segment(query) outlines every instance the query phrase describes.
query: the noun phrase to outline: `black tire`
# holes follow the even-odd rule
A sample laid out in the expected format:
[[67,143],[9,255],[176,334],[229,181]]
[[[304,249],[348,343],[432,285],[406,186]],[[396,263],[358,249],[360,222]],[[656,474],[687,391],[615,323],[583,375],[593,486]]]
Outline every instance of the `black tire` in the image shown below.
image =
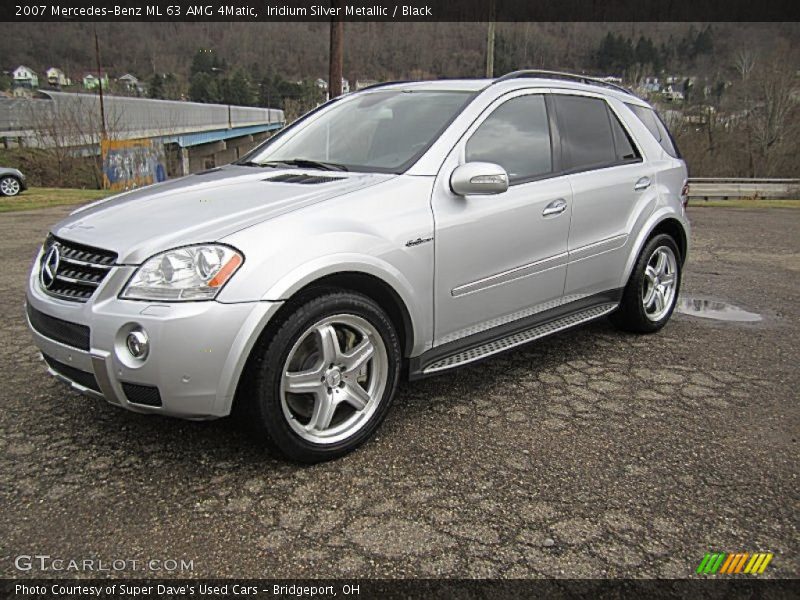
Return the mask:
[[[682,270],[682,260],[679,249],[673,238],[667,234],[658,234],[650,239],[645,245],[638,258],[623,293],[622,299],[619,307],[610,317],[613,324],[621,330],[636,333],[653,333],[663,328],[670,318],[674,310],[680,290]],[[645,285],[645,270],[652,255],[660,248],[665,246],[672,250],[676,259],[676,265],[675,292],[670,305],[663,317],[654,321],[646,314],[642,299]]]
[[[401,369],[402,357],[399,338],[391,321],[382,309],[371,299],[360,294],[340,291],[327,293],[303,302],[275,325],[254,349],[249,373],[252,378],[241,401],[246,403],[244,410],[252,419],[252,424],[264,436],[269,447],[291,460],[304,463],[315,463],[338,458],[352,451],[369,439],[387,414],[395,394]],[[319,444],[306,440],[290,427],[281,402],[281,382],[285,366],[292,348],[308,330],[322,319],[343,314],[359,317],[367,321],[379,334],[386,350],[387,364],[385,388],[374,412],[351,437],[331,443]]]
[[[22,190],[22,185],[20,181],[15,176],[8,175],[0,178],[0,195],[5,196],[17,196]],[[12,193],[5,191],[6,187],[5,183],[10,182],[16,183],[16,191]]]

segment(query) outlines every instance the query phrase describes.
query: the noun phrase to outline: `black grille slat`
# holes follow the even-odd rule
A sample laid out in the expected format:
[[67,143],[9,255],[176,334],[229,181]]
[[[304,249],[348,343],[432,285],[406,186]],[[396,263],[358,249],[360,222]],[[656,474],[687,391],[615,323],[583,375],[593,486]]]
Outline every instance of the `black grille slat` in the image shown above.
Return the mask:
[[122,381],[121,385],[126,396],[129,402],[142,405],[158,407],[162,406],[162,402],[159,391],[157,387],[123,382]]
[[90,347],[90,330],[88,326],[78,324],[66,321],[53,317],[41,312],[27,304],[27,312],[32,328],[42,335],[48,338],[66,345],[85,351],[89,351]]
[[61,259],[65,264],[74,265],[78,266],[82,268],[91,268],[89,269],[105,272],[111,267],[109,266],[102,265],[98,263],[93,263],[75,258],[62,255]]
[[73,284],[82,284],[94,288],[98,286],[102,278],[96,278],[95,276],[79,272],[71,271],[63,271],[59,270],[59,274],[55,278],[66,283]]
[[46,240],[42,261],[46,260],[50,248],[55,244],[59,246],[60,260],[55,281],[47,288],[42,287],[47,294],[71,301],[85,302],[92,296],[96,288],[100,285],[116,262],[117,254],[113,252],[91,247],[61,239],[51,235]]
[[69,365],[62,363],[47,355],[43,354],[45,362],[55,371],[70,380],[84,387],[100,393],[100,389],[94,376],[92,373],[86,372]]

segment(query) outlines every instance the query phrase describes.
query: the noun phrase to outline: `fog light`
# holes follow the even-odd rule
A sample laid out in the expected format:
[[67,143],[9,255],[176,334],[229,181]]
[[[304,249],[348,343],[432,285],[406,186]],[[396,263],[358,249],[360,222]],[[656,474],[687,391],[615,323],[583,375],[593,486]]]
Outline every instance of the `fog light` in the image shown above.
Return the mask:
[[129,332],[126,338],[126,345],[128,350],[133,357],[142,361],[146,357],[149,351],[149,340],[147,334],[142,330],[136,330]]

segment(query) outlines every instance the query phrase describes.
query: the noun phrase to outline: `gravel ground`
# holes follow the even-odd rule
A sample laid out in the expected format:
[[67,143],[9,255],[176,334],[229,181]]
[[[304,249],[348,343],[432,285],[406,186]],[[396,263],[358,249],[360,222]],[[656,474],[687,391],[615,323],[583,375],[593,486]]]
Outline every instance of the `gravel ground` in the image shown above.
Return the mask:
[[[453,373],[402,386],[394,408],[376,438],[353,455],[332,463],[304,468],[275,459],[251,436],[230,420],[200,423],[137,415],[79,396],[46,375],[24,325],[22,307],[27,266],[51,223],[69,210],[60,208],[0,216],[0,246],[6,267],[0,273],[0,306],[5,314],[0,351],[4,385],[0,393],[0,576],[54,576],[60,573],[15,570],[14,557],[42,553],[55,558],[115,560],[182,559],[193,562],[192,577],[688,577],[707,551],[771,551],[776,555],[764,576],[798,577],[799,554],[797,355],[800,308],[800,210],[693,209],[694,242],[682,295],[726,301],[765,316],[759,324],[731,324],[677,314],[662,332],[648,337],[624,336],[603,320]],[[165,576],[165,572],[127,571],[124,575]]]

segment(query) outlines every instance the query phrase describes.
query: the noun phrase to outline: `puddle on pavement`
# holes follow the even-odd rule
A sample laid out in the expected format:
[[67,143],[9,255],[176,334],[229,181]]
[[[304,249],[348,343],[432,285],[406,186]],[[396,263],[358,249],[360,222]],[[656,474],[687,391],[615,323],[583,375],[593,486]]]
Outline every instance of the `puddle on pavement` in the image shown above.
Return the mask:
[[693,298],[691,297],[679,297],[675,310],[680,313],[692,316],[731,322],[757,322],[762,320],[762,316],[756,313],[750,312],[731,304],[717,301]]

